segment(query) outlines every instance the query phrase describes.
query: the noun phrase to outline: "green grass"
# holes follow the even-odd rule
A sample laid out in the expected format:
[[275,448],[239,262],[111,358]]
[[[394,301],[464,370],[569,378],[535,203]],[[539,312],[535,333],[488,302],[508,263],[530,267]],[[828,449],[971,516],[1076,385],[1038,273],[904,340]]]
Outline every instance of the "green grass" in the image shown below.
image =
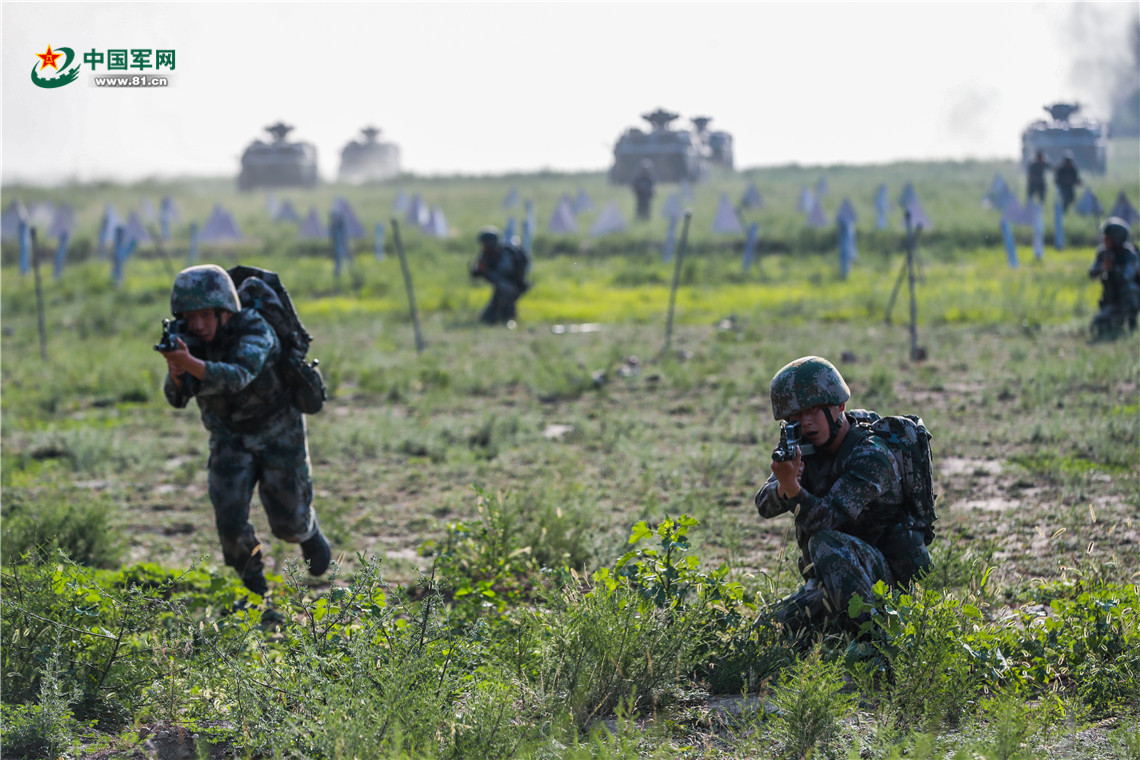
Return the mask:
[[[506,216],[498,203],[513,185],[543,209],[576,188],[633,207],[629,193],[596,175],[418,179],[382,186],[286,193],[302,211],[346,194],[366,222],[387,218],[397,189],[420,192],[446,210],[456,237],[438,242],[404,231],[427,347],[417,355],[397,258],[376,261],[365,243],[339,282],[321,244],[302,244],[266,219],[262,195],[237,196],[223,181],[2,191],[5,198],[66,200],[78,209],[83,231],[62,279],[44,275],[48,361],[40,359],[33,280],[16,272],[14,248],[4,243],[1,294],[3,639],[5,732],[26,748],[113,747],[124,756],[139,742],[130,724],[184,726],[245,756],[386,757],[782,757],[814,747],[818,757],[856,747],[873,757],[1009,756],[1065,744],[1048,757],[1093,758],[1128,743],[1091,724],[1104,718],[1135,724],[1140,487],[1140,348],[1134,339],[1091,345],[1085,331],[1099,293],[1085,275],[1096,225],[1073,219],[1072,247],[1008,269],[992,214],[977,205],[994,172],[1017,179],[1013,165],[972,163],[866,167],[779,167],[698,186],[671,350],[662,352],[673,263],[661,261],[662,221],[609,238],[537,235],[534,287],[520,303],[518,329],[481,329],[476,321],[489,289],[467,277],[477,227]],[[310,332],[333,397],[308,423],[318,510],[341,569],[330,583],[294,577],[298,551],[271,538],[256,500],[251,513],[268,558],[275,607],[287,615],[283,631],[258,628],[259,610],[233,612],[241,587],[221,563],[206,489],[206,438],[194,409],[174,411],[162,399],[163,360],[152,350],[167,312],[171,275],[158,252],[143,248],[117,289],[89,241],[105,201],[126,206],[177,192],[187,222],[223,199],[255,241],[234,249],[203,251],[203,260],[255,264],[280,272]],[[882,673],[851,668],[844,638],[825,637],[810,658],[753,623],[763,605],[797,587],[791,519],[760,521],[751,502],[777,434],[767,398],[769,378],[788,360],[811,352],[837,360],[859,407],[921,414],[934,436],[939,566],[923,594],[883,601],[897,625],[880,633]],[[870,204],[877,182],[914,181],[936,228],[919,236],[918,337],[929,358],[911,362],[905,285],[887,325],[885,309],[903,258],[900,230],[873,231]],[[838,278],[833,232],[803,232],[794,202],[824,172],[834,202],[849,194],[860,215],[860,257],[846,282]],[[759,265],[740,273],[741,240],[712,236],[707,227],[720,192],[737,199],[751,180],[764,192]],[[1095,184],[1103,202],[1140,184],[1123,167]],[[695,518],[681,551],[652,553],[666,539],[681,514]],[[837,686],[844,673],[858,685],[855,723]],[[599,332],[555,334],[555,324],[599,323]],[[720,708],[744,688],[752,709]],[[186,223],[171,248],[181,267]],[[1024,710],[1040,705],[1042,722],[1024,721]],[[63,563],[58,548],[90,569]]]

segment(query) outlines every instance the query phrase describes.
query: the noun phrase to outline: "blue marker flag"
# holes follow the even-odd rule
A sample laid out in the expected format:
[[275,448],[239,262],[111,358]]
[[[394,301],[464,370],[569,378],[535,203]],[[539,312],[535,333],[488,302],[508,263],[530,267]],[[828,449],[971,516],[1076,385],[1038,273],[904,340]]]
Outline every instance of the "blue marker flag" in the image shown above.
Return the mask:
[[18,236],[19,240],[19,270],[20,274],[26,274],[30,267],[30,228],[26,221],[22,219],[19,222]]
[[111,251],[112,271],[112,281],[116,286],[121,285],[123,277],[123,266],[125,258],[125,251],[126,239],[125,228],[121,225],[116,225],[113,235],[113,246]]
[[1065,240],[1063,226],[1063,207],[1061,202],[1057,202],[1054,207],[1054,220],[1055,234],[1054,243],[1056,250],[1063,250],[1065,246]]
[[753,262],[758,240],[758,232],[759,226],[758,222],[752,222],[747,231],[747,236],[743,255],[742,268],[744,273],[748,272]]
[[1009,220],[1003,216],[1001,223],[1001,231],[1007,255],[1007,260],[1011,269],[1017,269],[1019,264],[1014,237],[1011,224]]
[[1044,214],[1042,204],[1033,201],[1033,223],[1032,227],[1033,247],[1035,258],[1039,261],[1043,259],[1044,245]]
[[384,242],[385,228],[383,223],[376,223],[374,230],[374,248],[376,261],[383,260],[384,254],[383,248]]
[[69,232],[64,230],[60,236],[58,246],[54,263],[53,274],[56,279],[61,277],[65,263],[67,247],[69,240]]

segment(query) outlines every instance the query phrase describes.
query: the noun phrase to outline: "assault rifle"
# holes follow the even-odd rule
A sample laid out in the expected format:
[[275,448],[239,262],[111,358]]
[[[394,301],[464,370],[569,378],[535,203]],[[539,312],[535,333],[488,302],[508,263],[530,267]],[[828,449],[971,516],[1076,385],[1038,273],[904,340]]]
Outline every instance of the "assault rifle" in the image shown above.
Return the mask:
[[185,319],[162,319],[163,331],[160,341],[153,346],[154,350],[165,353],[178,350],[178,338],[190,349],[202,346],[202,340],[189,332],[188,325]]
[[801,446],[801,439],[800,435],[801,427],[801,422],[782,423],[779,443],[772,453],[772,460],[778,462],[791,461],[795,459],[797,446]]

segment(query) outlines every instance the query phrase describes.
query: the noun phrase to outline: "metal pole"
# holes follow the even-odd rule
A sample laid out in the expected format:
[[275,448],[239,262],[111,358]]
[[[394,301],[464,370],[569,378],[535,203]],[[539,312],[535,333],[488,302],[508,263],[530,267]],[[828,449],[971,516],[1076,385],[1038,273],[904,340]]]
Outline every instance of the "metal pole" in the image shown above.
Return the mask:
[[904,260],[902,267],[900,267],[899,274],[896,280],[886,308],[885,320],[885,324],[890,325],[893,308],[904,277],[908,269],[908,263]]
[[413,285],[400,234],[398,220],[393,218],[391,222],[393,237],[400,262],[405,286],[408,297],[414,332],[417,353],[422,353],[425,343],[422,336],[414,294]]
[[42,360],[46,362],[48,358],[46,346],[46,332],[43,297],[39,263],[36,228],[32,226],[30,230],[32,268],[34,273],[40,353]]
[[687,237],[692,213],[691,209],[687,209],[684,213],[684,220],[679,244],[676,253],[675,265],[671,288],[663,353],[669,350],[671,342],[676,294],[679,283],[683,256],[687,241]]
[[915,291],[914,238],[910,209],[905,212],[905,219],[907,231],[907,263],[910,299],[910,328],[911,345],[910,356],[913,361],[922,358],[917,340],[917,304]]

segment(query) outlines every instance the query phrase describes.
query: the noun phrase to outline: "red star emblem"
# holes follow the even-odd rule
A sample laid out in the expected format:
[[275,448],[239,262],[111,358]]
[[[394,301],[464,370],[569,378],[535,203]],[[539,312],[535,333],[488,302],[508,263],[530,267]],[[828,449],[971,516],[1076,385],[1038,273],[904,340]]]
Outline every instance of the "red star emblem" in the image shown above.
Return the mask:
[[39,69],[42,70],[50,65],[58,71],[58,66],[55,60],[63,55],[58,53],[53,53],[50,43],[45,54],[35,54],[43,61]]

